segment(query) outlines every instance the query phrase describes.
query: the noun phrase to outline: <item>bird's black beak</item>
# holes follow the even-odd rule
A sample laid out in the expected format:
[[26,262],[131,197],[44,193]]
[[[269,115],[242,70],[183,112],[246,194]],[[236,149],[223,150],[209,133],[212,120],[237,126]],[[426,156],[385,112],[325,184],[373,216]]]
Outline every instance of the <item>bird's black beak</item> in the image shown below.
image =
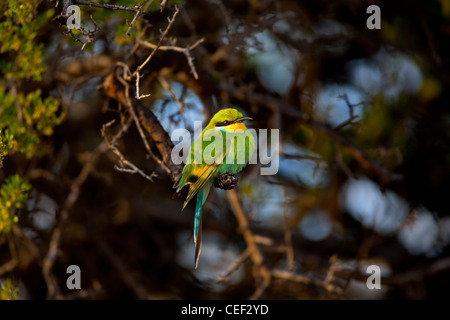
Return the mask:
[[246,120],[254,120],[250,117],[240,117],[242,118],[238,118],[233,122],[237,123],[238,122],[242,122]]

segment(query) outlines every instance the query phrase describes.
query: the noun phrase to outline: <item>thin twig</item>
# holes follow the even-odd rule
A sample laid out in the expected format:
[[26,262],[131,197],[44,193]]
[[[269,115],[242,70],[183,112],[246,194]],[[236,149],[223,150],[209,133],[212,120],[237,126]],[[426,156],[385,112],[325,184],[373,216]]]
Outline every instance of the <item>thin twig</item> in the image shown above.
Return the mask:
[[225,282],[227,277],[228,277],[242,265],[245,260],[247,260],[250,254],[248,249],[247,249],[243,251],[239,256],[227,270],[223,275],[219,275],[218,279],[216,280],[220,283],[221,283]]
[[352,116],[335,127],[334,126],[334,130],[338,131],[344,127],[350,124],[354,124],[356,123],[355,121],[359,119],[359,117],[358,115],[354,115]]
[[184,102],[180,100],[172,89],[168,82],[166,81],[164,77],[160,76],[158,76],[158,80],[161,84],[164,89],[169,93],[173,101],[177,104],[179,109],[179,113],[183,113],[184,111]]
[[[176,5],[175,8],[175,12],[172,17],[172,18],[169,19],[169,23],[159,40],[158,44],[157,45],[151,53],[143,63],[137,67],[136,71],[133,73],[131,77],[135,77],[137,73],[138,72],[149,62],[156,52],[161,45],[162,41],[163,41],[174,22],[177,15],[178,15],[179,11],[178,7]],[[125,79],[128,80],[130,79]]]
[[253,239],[256,244],[258,244],[262,245],[269,246],[273,245],[274,241],[271,238],[255,234],[253,234]]
[[160,8],[160,12],[162,12],[165,8],[167,4],[168,0],[162,0],[160,4],[159,3]]
[[[173,182],[178,180],[182,170],[182,166],[172,163],[171,154],[173,148],[173,144],[168,134],[164,129],[152,111],[147,107],[139,103],[139,100],[131,100],[129,97],[129,85],[118,72],[119,70],[106,77],[102,85],[105,94],[110,97],[116,100],[125,107],[132,117],[136,124],[139,132],[147,150],[151,152],[150,156],[171,178]],[[148,133],[149,139],[154,143],[162,158],[157,157],[152,151],[147,141],[147,137],[142,129]],[[120,88],[118,81],[123,84],[125,88]],[[124,70],[124,75],[127,73]]]
[[171,51],[183,53],[185,56],[191,71],[195,79],[198,79],[198,74],[195,67],[193,60],[194,60],[190,53],[190,51],[197,47],[200,44],[206,39],[202,38],[198,40],[193,44],[187,47],[169,46],[156,45],[151,43],[147,41],[139,41],[139,44],[155,50],[152,53],[157,49],[163,51]]
[[247,218],[246,217],[239,202],[237,194],[235,190],[227,190],[227,195],[238,223],[239,229],[246,243],[249,256],[253,264],[253,275],[255,279],[256,283],[256,288],[254,292],[250,298],[252,300],[258,299],[264,292],[270,283],[271,277],[269,270],[264,266],[263,261],[263,257],[261,253],[254,240],[253,235],[248,226]]
[[276,279],[284,280],[307,285],[311,284],[325,289],[328,291],[339,294],[343,294],[343,290],[339,287],[333,286],[329,286],[323,281],[318,280],[308,276],[297,274],[288,271],[282,270],[271,270],[271,276]]
[[69,35],[68,34],[72,36],[75,40],[76,42],[80,42],[83,46],[85,43],[76,36],[72,31],[72,29],[68,30],[70,31],[64,32],[65,35]]
[[137,9],[136,13],[125,34],[123,37],[124,38],[126,38],[129,34],[132,28],[136,22],[138,18],[144,14],[145,14],[140,7],[146,2],[142,2],[142,3],[136,6],[135,8]]
[[116,78],[124,85],[125,89],[125,93],[124,97],[125,103],[134,121],[143,142],[148,153],[151,158],[155,161],[164,169],[168,172],[170,171],[160,158],[158,158],[153,152],[148,142],[138,117],[137,116],[132,103],[129,96],[129,90],[130,86],[125,79],[127,71],[126,70],[130,71],[127,65],[128,69],[124,69],[124,73],[123,77],[118,75]]
[[339,98],[343,99],[346,103],[349,109],[349,114],[350,112],[349,118],[338,125],[334,128],[337,131],[350,124],[355,124],[355,120],[359,120],[359,116],[354,114],[354,108],[358,106],[363,105],[363,101],[356,104],[352,104],[349,99],[347,94],[341,94],[340,89],[339,87],[338,92],[338,98]]
[[[119,158],[119,162],[120,166],[116,165],[113,167],[118,171],[130,173],[132,174],[137,173],[144,177],[152,182],[155,177],[157,177],[157,173],[153,172],[149,175],[145,174],[144,172],[131,162],[125,158],[123,154],[119,150],[116,145],[116,143],[112,143],[108,138],[106,132],[106,128],[110,126],[112,122],[103,125],[101,132],[107,144],[109,149]],[[117,141],[117,137],[121,136],[123,132],[128,130],[128,128],[131,123],[131,118],[121,128],[115,137]]]
[[141,77],[138,71],[136,74],[136,99],[140,99],[145,98],[151,96],[151,94],[140,95],[139,91],[140,89],[139,85],[139,81],[142,76]]
[[291,272],[284,270],[272,270],[271,273],[274,278],[292,281],[298,283],[309,284],[313,282],[311,278],[303,275],[295,274]]
[[330,266],[327,273],[324,283],[325,288],[329,291],[334,291],[335,287],[332,283],[336,271],[338,270],[337,265],[338,260],[338,256],[337,254],[333,254],[330,258],[329,260],[330,262]]
[[117,5],[104,3],[97,3],[85,0],[72,0],[73,4],[80,5],[86,5],[91,7],[95,7],[113,10],[121,10],[128,11],[137,12],[139,9],[135,7],[130,7],[121,5]]
[[91,43],[94,41],[94,37],[95,33],[96,32],[101,29],[97,24],[93,18],[91,14],[90,17],[94,25],[94,29],[92,30],[86,30],[86,29],[82,27],[76,28],[85,37],[86,41],[84,41],[84,42],[77,37],[72,31],[72,29],[64,33],[65,35],[70,34],[76,41],[81,43],[82,45],[81,50],[85,49],[86,44]]

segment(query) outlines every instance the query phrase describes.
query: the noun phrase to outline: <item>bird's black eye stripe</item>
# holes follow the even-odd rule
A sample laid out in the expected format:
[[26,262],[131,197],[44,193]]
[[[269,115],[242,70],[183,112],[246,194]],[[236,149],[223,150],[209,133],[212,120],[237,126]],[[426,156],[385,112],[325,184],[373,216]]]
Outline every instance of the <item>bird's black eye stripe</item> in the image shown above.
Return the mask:
[[229,125],[234,121],[230,121],[226,120],[222,122],[218,122],[214,125],[217,127],[220,127]]

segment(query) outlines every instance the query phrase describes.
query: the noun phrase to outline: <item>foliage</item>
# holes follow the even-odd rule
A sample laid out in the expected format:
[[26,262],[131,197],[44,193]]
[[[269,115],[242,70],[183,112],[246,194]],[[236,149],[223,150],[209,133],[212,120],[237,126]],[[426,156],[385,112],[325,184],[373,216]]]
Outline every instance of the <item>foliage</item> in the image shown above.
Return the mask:
[[[0,23],[0,72],[4,79],[0,83],[0,166],[3,166],[4,157],[15,152],[23,153],[29,159],[42,154],[40,146],[41,142],[41,136],[51,136],[55,126],[60,124],[65,114],[58,114],[59,108],[59,101],[51,96],[43,97],[41,89],[31,90],[26,90],[24,85],[30,81],[41,81],[44,70],[44,44],[36,41],[39,30],[50,18],[55,10],[50,9],[38,14],[37,9],[39,0],[25,2],[12,0],[1,4]],[[0,190],[0,233],[9,231],[18,218],[13,212],[17,209],[22,208],[27,198],[27,192],[31,187],[29,183],[20,178],[17,173],[6,178]]]
[[37,0],[23,2],[23,1],[13,0],[5,3],[0,14],[0,31],[1,36],[0,41],[0,70],[7,78],[15,80],[25,78],[37,81],[41,79],[41,75],[44,70],[44,64],[43,60],[44,54],[44,45],[41,43],[38,44],[34,42],[37,34],[37,30],[53,15],[53,10],[48,10],[44,13],[40,15],[36,15]]
[[18,288],[12,284],[11,280],[8,277],[2,285],[0,285],[0,300],[17,300],[18,298]]
[[[23,152],[29,159],[37,153],[40,141],[39,135],[52,135],[53,127],[60,123],[64,115],[57,115],[59,101],[52,97],[42,98],[40,89],[28,93],[20,92],[18,80],[41,80],[44,69],[44,46],[42,42],[38,44],[34,41],[40,27],[53,15],[53,10],[48,10],[38,15],[36,11],[38,0],[26,2],[18,1],[8,1],[4,6],[4,10],[0,17],[0,34],[2,34],[0,41],[0,72],[8,80],[6,85],[0,83],[0,132],[4,131],[5,136],[1,139],[7,141],[9,150]],[[2,157],[6,155],[6,143],[2,141],[3,147]]]
[[0,169],[3,165],[3,158],[7,155],[8,151],[10,148],[9,144],[12,139],[12,138],[10,135],[6,136],[8,135],[3,136],[0,129]]
[[17,215],[13,214],[15,209],[21,209],[24,205],[27,199],[27,191],[29,191],[31,187],[29,183],[23,180],[16,174],[8,177],[5,182],[1,185],[0,190],[0,233],[4,232],[8,232],[11,228],[13,224],[17,223],[18,219]]
[[0,110],[0,130],[4,130],[5,136],[12,151],[17,151],[22,152],[29,158],[39,154],[40,135],[49,136],[53,134],[53,127],[60,124],[63,118],[63,114],[58,115],[59,105],[59,101],[55,98],[50,96],[44,99],[41,96],[41,90],[38,89],[27,94],[19,93],[13,95],[4,87],[0,86],[0,103],[3,107]]

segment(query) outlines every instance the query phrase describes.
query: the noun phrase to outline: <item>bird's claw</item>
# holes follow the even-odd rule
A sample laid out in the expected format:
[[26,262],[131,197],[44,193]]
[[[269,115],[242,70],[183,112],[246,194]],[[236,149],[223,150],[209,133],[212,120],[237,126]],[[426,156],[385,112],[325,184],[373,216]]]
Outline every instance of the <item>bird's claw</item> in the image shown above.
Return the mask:
[[237,184],[239,180],[236,174],[232,173],[224,173],[215,178],[214,183],[214,187],[226,190],[230,190],[234,188]]

